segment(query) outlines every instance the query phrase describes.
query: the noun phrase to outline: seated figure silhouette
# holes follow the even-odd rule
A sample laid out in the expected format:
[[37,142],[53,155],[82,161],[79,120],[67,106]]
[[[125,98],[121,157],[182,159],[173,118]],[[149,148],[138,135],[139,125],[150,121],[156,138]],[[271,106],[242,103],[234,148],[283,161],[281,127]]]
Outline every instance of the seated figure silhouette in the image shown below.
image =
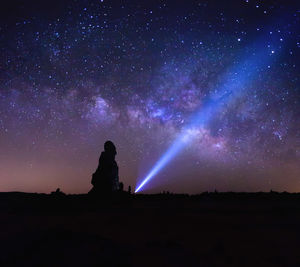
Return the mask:
[[92,176],[92,182],[93,187],[90,193],[97,195],[102,196],[108,195],[115,191],[119,190],[119,185],[118,166],[115,160],[115,157],[117,153],[115,145],[110,141],[106,141],[104,145],[104,151],[101,153],[98,166],[95,172]]

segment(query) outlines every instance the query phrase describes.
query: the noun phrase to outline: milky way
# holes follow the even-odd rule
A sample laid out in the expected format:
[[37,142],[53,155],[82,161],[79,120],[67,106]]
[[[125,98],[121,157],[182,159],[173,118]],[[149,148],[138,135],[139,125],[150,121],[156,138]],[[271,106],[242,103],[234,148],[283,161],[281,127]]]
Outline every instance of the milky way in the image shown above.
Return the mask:
[[1,11],[0,40],[0,191],[29,191],[48,192],[59,187],[67,193],[85,193],[91,188],[90,181],[105,141],[110,139],[117,145],[120,176],[125,185],[134,187],[147,173],[173,142],[208,104],[221,99],[225,91],[235,95],[210,112],[210,120],[205,124],[196,124],[187,131],[193,138],[157,176],[144,192],[158,192],[165,190],[176,192],[198,193],[211,190],[230,191],[300,191],[300,94],[299,81],[300,35],[299,10],[295,2],[283,1],[216,1],[155,1],[71,1],[44,3],[37,1],[28,1],[24,4],[13,1]]

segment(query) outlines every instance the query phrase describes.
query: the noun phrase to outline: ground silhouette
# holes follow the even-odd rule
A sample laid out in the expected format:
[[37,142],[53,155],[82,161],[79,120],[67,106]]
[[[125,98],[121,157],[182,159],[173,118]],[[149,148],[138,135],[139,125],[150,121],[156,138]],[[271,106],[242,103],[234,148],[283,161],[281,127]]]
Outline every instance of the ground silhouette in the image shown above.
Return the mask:
[[216,192],[205,192],[199,195],[174,194],[170,193],[150,195],[134,194],[119,194],[112,198],[96,199],[87,194],[78,195],[58,194],[0,193],[1,220],[0,243],[0,266],[252,266],[300,266],[299,250],[300,222],[300,194],[280,193],[272,191],[268,193],[224,193]]

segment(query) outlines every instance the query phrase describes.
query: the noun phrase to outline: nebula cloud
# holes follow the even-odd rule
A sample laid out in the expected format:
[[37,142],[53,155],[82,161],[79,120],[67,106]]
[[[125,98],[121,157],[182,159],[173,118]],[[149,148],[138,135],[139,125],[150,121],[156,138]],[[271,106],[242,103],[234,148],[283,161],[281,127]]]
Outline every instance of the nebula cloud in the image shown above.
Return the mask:
[[299,47],[299,14],[295,5],[288,2],[280,6],[277,1],[268,1],[258,6],[250,1],[234,1],[232,6],[216,1],[202,1],[187,3],[168,1],[154,2],[129,1],[123,4],[105,1],[60,2],[53,10],[52,4],[34,2],[25,7],[12,2],[11,7],[1,10],[0,39],[0,191],[14,190],[48,192],[59,187],[67,193],[81,193],[90,190],[90,181],[105,141],[111,139],[116,145],[121,180],[126,186],[139,187],[145,177],[157,175],[142,189],[146,192],[158,192],[165,190],[176,192],[198,193],[209,190],[232,191],[300,191],[300,165],[299,138],[300,134]]

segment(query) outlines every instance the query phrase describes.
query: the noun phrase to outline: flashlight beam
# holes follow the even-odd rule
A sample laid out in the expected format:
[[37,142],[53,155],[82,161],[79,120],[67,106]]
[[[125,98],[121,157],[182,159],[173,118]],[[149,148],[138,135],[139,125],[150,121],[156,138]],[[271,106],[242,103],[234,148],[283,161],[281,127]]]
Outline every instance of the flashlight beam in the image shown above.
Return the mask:
[[177,138],[176,138],[171,146],[163,155],[148,174],[138,186],[135,191],[135,193],[139,192],[176,154],[180,151],[187,142],[191,140],[193,136],[189,135],[189,130],[195,127],[204,126],[212,119],[215,114],[221,110],[224,106],[223,104],[229,104],[244,93],[249,83],[259,77],[259,71],[267,66],[274,58],[269,55],[263,47],[261,42],[258,42],[252,47],[253,51],[257,51],[257,52],[248,57],[243,59],[240,64],[235,65],[223,74],[221,78],[222,82],[211,95],[209,101],[197,112],[191,117],[190,122],[184,129],[182,134]]
[[179,152],[185,143],[184,138],[184,136],[181,136],[174,142],[172,146],[168,149],[164,155],[156,164],[145,178],[141,184],[136,188],[135,193],[137,193],[152,177],[160,171],[163,166],[170,161],[173,156]]
[[[183,131],[183,133],[176,138],[173,143],[160,159],[154,166],[150,172],[144,179],[140,185],[136,188],[135,193],[139,192],[143,186],[147,183],[179,152],[183,147],[188,142],[192,140],[192,137],[189,130],[191,129],[192,125],[189,125],[189,127],[186,127]],[[207,104],[205,108],[200,112],[196,114],[195,118],[191,118],[195,125],[204,125],[206,122],[209,115],[212,111],[212,107],[216,105],[216,104],[220,104],[223,101],[224,97],[227,97],[231,95],[231,91],[218,100],[213,102],[211,101]]]

